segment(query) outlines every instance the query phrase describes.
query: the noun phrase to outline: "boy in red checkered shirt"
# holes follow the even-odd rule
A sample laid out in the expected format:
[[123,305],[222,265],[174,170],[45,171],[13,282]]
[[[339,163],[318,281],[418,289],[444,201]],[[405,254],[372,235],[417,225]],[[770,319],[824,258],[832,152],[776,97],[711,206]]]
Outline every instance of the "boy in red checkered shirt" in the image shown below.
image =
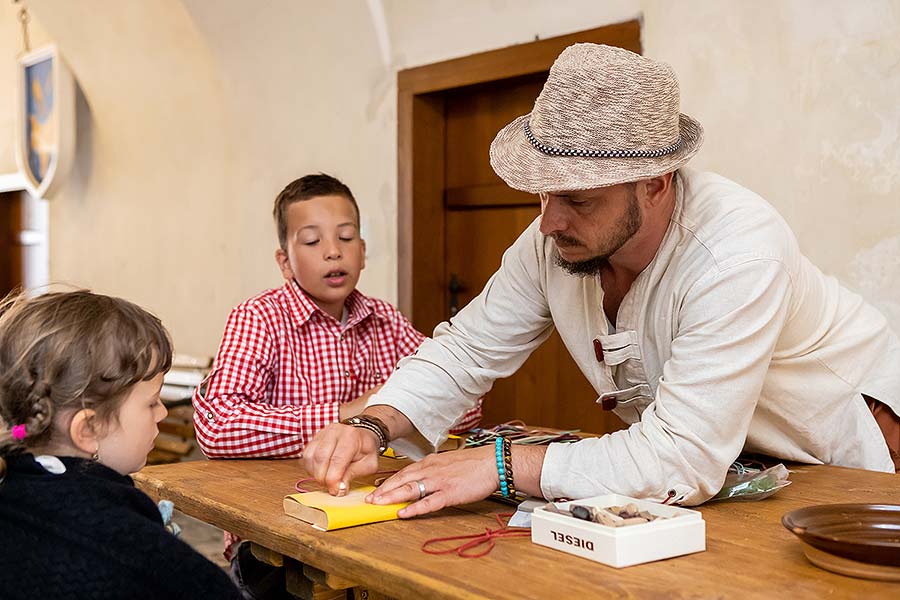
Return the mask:
[[[208,457],[298,457],[305,445],[321,427],[361,413],[369,396],[384,382],[401,358],[414,352],[424,338],[397,309],[386,302],[365,296],[354,288],[365,265],[365,242],[360,236],[358,206],[348,186],[326,174],[314,174],[293,181],[276,198],[274,212],[280,246],[274,256],[286,282],[282,287],[263,292],[239,305],[231,312],[205,393],[194,393],[194,421],[199,445]],[[480,407],[466,415],[453,430],[460,432],[476,426],[480,418]]]
[[[294,180],[277,196],[273,212],[280,242],[274,256],[286,283],[281,287],[264,292],[240,304],[231,312],[205,391],[198,389],[193,398],[196,437],[200,447],[209,458],[266,457],[299,457],[305,445],[321,427],[360,414],[369,398],[394,370],[399,359],[414,352],[424,338],[398,310],[386,302],[365,296],[354,288],[365,265],[365,242],[360,236],[359,208],[349,188],[334,177],[319,173]],[[282,597],[284,573],[252,559],[248,545],[226,532],[226,556],[232,560],[232,578],[257,598]],[[458,422],[454,431],[463,432],[477,425],[481,415],[480,405]]]

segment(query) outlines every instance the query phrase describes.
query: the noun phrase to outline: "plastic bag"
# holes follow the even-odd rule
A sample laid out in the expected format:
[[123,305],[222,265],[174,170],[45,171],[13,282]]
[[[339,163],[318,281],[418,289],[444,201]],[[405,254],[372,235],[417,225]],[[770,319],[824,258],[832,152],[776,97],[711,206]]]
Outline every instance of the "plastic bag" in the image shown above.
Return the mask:
[[710,501],[726,500],[757,501],[772,495],[792,482],[788,480],[789,470],[781,463],[761,471],[757,469],[750,469],[736,462],[727,473],[723,487]]

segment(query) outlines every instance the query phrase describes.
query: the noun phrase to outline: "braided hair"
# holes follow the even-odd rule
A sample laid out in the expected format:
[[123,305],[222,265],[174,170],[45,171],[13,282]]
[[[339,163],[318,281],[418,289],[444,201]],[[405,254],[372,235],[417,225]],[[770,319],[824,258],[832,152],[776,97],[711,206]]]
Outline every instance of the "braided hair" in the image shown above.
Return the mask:
[[4,478],[6,470],[5,456],[51,443],[67,429],[58,419],[84,408],[94,409],[101,424],[115,417],[130,388],[138,382],[149,380],[171,368],[172,348],[168,334],[159,319],[137,306],[125,300],[80,290],[69,292],[53,292],[29,298],[23,294],[13,294],[0,303],[0,482]]

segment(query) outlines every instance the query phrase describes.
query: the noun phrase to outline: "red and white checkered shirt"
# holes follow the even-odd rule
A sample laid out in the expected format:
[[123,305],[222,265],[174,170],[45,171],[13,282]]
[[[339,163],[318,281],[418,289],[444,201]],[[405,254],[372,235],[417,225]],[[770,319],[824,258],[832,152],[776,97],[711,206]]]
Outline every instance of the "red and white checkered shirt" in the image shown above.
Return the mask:
[[[388,303],[353,291],[345,303],[348,317],[345,325],[319,309],[293,281],[281,287],[267,291],[238,305],[230,314],[204,396],[198,389],[193,398],[196,435],[200,448],[210,458],[261,457],[297,457],[316,432],[339,419],[339,405],[355,399],[386,380],[400,359],[416,350],[424,338],[401,313]],[[477,425],[481,415],[480,406],[462,418],[453,431],[465,431]]]

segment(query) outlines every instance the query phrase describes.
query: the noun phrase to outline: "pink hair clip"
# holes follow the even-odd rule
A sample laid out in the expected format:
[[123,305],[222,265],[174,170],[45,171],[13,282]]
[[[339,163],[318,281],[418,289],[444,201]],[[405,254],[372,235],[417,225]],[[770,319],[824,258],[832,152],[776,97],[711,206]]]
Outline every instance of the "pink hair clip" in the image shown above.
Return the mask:
[[25,439],[27,434],[26,430],[26,426],[23,424],[12,426],[11,430],[11,434],[14,439],[18,441],[21,441]]

